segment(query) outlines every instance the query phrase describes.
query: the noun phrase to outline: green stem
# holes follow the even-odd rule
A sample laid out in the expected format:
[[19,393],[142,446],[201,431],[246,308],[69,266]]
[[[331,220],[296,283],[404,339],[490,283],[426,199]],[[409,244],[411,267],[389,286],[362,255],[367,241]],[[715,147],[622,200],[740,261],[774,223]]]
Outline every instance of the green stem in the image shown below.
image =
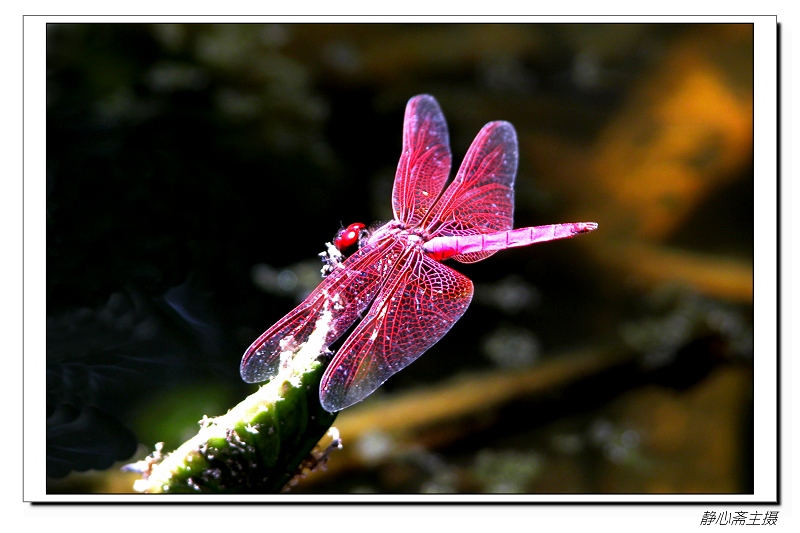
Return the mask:
[[[324,454],[310,455],[315,446],[329,429],[337,415],[321,408],[318,394],[319,384],[326,365],[319,361],[319,355],[326,350],[319,339],[324,339],[325,323],[294,356],[278,375],[224,415],[216,418],[205,418],[197,435],[166,456],[162,456],[158,447],[150,457],[126,468],[141,472],[144,476],[134,484],[135,491],[152,493],[277,493],[301,471],[324,459]],[[333,446],[339,446],[338,438],[334,437]]]

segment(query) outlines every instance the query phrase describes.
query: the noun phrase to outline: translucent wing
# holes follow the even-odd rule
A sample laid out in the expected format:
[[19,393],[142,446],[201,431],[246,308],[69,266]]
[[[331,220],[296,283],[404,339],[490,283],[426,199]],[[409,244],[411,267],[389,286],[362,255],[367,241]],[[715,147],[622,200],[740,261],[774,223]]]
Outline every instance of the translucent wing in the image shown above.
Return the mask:
[[320,399],[323,407],[333,413],[360,401],[370,394],[391,376],[414,361],[447,333],[466,310],[472,298],[473,286],[468,278],[425,255],[418,248],[406,250],[397,267],[390,275],[366,316],[340,348],[323,376],[320,388]]
[[[510,122],[496,121],[484,126],[471,145],[460,167],[456,177],[432,209],[429,217],[424,224],[432,236],[482,234],[511,230],[513,226],[514,181],[518,162],[518,146],[516,133]],[[474,262],[490,256],[495,252],[480,252],[453,256],[461,262]]]
[[420,95],[409,100],[405,110],[402,153],[397,167],[392,196],[392,203],[395,219],[411,226],[417,225],[429,210],[441,192],[450,172],[451,158],[447,125],[439,105],[433,97],[428,95]]
[[398,251],[391,247],[392,241],[382,242],[366,246],[355,253],[329,275],[304,301],[255,340],[244,354],[240,367],[240,375],[247,383],[257,383],[271,378],[279,371],[281,353],[295,351],[310,338],[324,312],[330,313],[330,327],[325,339],[326,346],[333,342],[353,324],[377,294],[389,270],[386,265],[394,263]]

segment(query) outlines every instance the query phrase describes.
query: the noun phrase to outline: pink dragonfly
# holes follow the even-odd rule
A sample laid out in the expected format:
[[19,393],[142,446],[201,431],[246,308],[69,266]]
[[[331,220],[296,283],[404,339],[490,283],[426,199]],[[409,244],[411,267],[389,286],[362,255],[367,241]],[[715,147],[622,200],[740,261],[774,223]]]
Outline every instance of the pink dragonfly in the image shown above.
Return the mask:
[[502,249],[569,237],[597,229],[597,223],[570,223],[512,229],[514,182],[518,159],[517,133],[509,122],[497,121],[486,124],[472,143],[453,182],[443,191],[452,164],[446,121],[434,97],[420,94],[409,101],[405,112],[402,151],[392,192],[393,220],[370,232],[359,222],[340,231],[334,243],[341,251],[357,243],[360,248],[344,261],[329,259],[327,277],[304,301],[254,341],[242,358],[240,373],[249,384],[265,381],[278,373],[282,361],[301,348],[321,322],[326,325],[324,347],[331,345],[369,310],[335,354],[321,380],[319,395],[323,408],[334,413],[365,399],[391,376],[411,363],[442,338],[465,312],[473,295],[473,284],[468,278],[440,262],[449,257],[465,264],[479,261]]

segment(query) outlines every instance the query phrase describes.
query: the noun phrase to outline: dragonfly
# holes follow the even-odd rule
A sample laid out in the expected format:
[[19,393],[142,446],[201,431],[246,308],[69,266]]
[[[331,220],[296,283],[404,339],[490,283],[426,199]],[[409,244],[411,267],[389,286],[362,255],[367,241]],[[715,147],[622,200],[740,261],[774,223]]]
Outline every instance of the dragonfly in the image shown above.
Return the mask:
[[[480,261],[503,249],[571,237],[597,229],[596,222],[568,223],[513,229],[514,182],[518,163],[518,143],[515,128],[507,121],[492,121],[482,128],[470,146],[453,181],[445,188],[452,167],[447,125],[440,106],[432,96],[423,94],[411,98],[405,109],[402,148],[392,191],[393,220],[372,230],[357,222],[339,231],[334,241],[323,281],[304,301],[257,338],[244,353],[240,367],[241,377],[250,384],[270,380],[309,339],[320,324],[324,324],[324,351],[360,320],[331,358],[320,382],[319,397],[323,409],[334,413],[362,401],[393,375],[412,363],[444,336],[467,310],[474,292],[471,280],[442,262],[448,258],[465,264]],[[342,253],[356,245],[358,249],[346,258]]]

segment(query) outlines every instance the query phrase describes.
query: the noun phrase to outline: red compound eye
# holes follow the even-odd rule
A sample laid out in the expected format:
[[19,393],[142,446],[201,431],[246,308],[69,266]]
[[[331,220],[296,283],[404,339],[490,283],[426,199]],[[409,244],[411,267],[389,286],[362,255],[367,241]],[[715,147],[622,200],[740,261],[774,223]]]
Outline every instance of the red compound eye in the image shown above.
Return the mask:
[[343,251],[357,243],[360,237],[361,232],[365,227],[365,225],[361,223],[353,223],[339,232],[335,238],[333,243],[339,251]]

